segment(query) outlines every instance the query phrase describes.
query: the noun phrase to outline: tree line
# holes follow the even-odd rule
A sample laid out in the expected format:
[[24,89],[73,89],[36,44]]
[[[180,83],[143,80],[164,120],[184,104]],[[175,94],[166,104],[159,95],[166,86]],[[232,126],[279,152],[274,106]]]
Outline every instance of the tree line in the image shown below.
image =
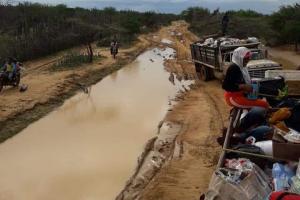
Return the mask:
[[[220,32],[221,28],[220,22],[225,12],[219,12],[219,9],[213,11],[200,7],[194,7],[184,10],[180,15],[170,14],[164,14],[152,12],[140,12],[128,10],[118,11],[114,8],[110,7],[98,9],[70,8],[62,4],[55,6],[51,6],[35,3],[30,3],[26,2],[13,5],[11,0],[0,0],[0,60],[10,56],[24,61],[54,53],[58,51],[80,45],[87,45],[89,51],[92,51],[90,44],[96,40],[100,46],[107,46],[114,37],[122,44],[128,44],[134,40],[139,33],[144,33],[155,30],[161,26],[168,25],[172,20],[183,19],[190,23],[190,29],[200,36],[212,34]],[[230,20],[228,30],[228,34],[234,37],[242,37],[255,36],[260,38],[269,45],[294,44],[297,51],[300,40],[300,4],[293,4],[295,5],[283,6],[277,11],[270,15],[263,14],[250,10],[228,11]]]
[[[266,44],[272,46],[286,44],[293,44],[297,52],[299,50],[300,36],[300,4],[297,3],[293,5],[283,6],[277,11],[269,15],[259,13],[255,11],[251,10],[227,11],[230,20],[228,30],[228,34],[234,37],[243,38],[250,36],[260,37]],[[191,24],[190,29],[200,36],[220,33],[221,29],[221,20],[225,13],[218,10],[212,11],[201,7],[191,7],[181,13],[181,17]]]
[[152,12],[140,12],[128,10],[118,11],[114,8],[110,7],[102,9],[69,8],[65,5],[52,6],[35,3],[20,3],[17,5],[12,5],[8,0],[0,2],[0,60],[10,56],[15,57],[21,60],[27,60],[50,54],[68,48],[83,44],[89,46],[92,42],[97,41],[101,45],[109,45],[112,38],[117,38],[121,44],[129,43],[134,40],[137,34],[151,31],[156,29],[161,26],[166,25],[179,17],[173,14],[163,14]]

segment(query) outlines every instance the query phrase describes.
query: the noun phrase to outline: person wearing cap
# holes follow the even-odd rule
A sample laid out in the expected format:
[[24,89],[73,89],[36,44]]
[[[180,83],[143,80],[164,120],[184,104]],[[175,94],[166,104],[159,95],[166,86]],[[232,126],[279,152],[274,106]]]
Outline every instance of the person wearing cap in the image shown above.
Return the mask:
[[232,63],[229,67],[226,73],[225,78],[221,87],[225,90],[225,94],[224,94],[227,104],[233,107],[244,108],[261,107],[265,108],[269,108],[269,105],[267,101],[260,99],[253,100],[247,99],[246,95],[252,92],[253,88],[251,84],[251,79],[247,67],[246,67],[251,58],[251,52],[248,48],[244,47],[239,47],[234,50],[232,58]]

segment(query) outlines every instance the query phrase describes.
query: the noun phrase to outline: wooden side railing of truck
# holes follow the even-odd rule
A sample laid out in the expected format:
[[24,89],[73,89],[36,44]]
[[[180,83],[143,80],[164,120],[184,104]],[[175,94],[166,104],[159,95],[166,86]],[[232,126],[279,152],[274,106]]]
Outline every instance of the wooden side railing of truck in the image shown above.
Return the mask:
[[221,64],[218,59],[219,53],[223,54],[227,52],[233,51],[235,49],[239,47],[256,48],[261,44],[258,42],[256,43],[252,43],[235,45],[231,45],[220,47],[215,47],[201,46],[196,43],[190,45],[191,53],[193,62],[195,63],[199,63],[208,67],[215,69],[219,69],[221,68]]
[[191,47],[191,53],[193,62],[201,64],[214,69],[219,67],[218,57],[219,51],[217,47],[206,47],[195,44],[191,44],[190,49]]

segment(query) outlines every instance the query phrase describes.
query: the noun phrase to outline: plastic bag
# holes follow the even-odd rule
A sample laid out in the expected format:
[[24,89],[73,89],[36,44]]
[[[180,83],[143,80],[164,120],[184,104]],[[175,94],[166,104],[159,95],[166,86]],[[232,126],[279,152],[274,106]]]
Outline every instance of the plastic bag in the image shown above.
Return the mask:
[[[252,163],[253,167],[252,171],[251,171],[247,177],[244,177],[244,179],[239,181],[239,183],[233,184],[229,182],[221,176],[218,176],[218,171],[223,169],[217,170],[213,175],[210,183],[208,192],[205,195],[205,200],[229,200],[227,199],[234,200],[265,200],[271,192],[271,187],[269,183],[268,178],[265,174],[259,167]],[[227,169],[229,172],[233,170]]]
[[294,143],[300,143],[300,136],[299,132],[296,131],[292,129],[290,129],[290,131],[283,137],[288,141]]
[[287,165],[285,165],[278,163],[274,163],[273,166],[272,173],[274,185],[274,190],[276,191],[285,190],[289,189],[292,182],[292,177],[295,176],[295,172]]
[[208,38],[208,40],[207,38],[203,44],[205,45],[209,45],[214,44],[214,39],[212,38]]
[[294,176],[293,178],[292,176],[292,183],[290,188],[289,191],[295,193],[300,194],[300,178],[298,176]]
[[253,169],[253,163],[249,160],[244,158],[241,158],[237,159],[226,159],[225,161],[225,165],[227,168],[237,170],[241,172],[241,173],[246,172],[251,172]]
[[272,140],[268,140],[266,141],[256,142],[254,145],[260,148],[265,154],[265,155],[269,155],[272,156],[273,154],[273,144]]
[[291,181],[292,180],[291,186],[289,191],[295,193],[300,194],[300,158],[298,164],[298,165],[296,173],[296,176],[292,177]]

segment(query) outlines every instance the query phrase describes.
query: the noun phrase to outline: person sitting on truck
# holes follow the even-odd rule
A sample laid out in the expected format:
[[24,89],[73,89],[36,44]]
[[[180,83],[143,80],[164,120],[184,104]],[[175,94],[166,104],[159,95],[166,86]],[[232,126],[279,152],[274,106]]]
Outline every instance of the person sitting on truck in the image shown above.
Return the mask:
[[221,23],[222,25],[222,35],[225,36],[227,32],[228,22],[229,24],[229,19],[228,12],[226,12],[222,19]]
[[249,49],[245,47],[239,47],[234,50],[232,58],[232,63],[229,67],[226,73],[225,78],[223,82],[222,87],[225,91],[225,99],[227,103],[231,106],[241,108],[245,108],[260,107],[269,108],[269,104],[265,100],[259,99],[253,100],[247,99],[245,95],[251,93],[253,89],[251,85],[251,79],[247,67],[246,67],[251,57],[251,53]]

